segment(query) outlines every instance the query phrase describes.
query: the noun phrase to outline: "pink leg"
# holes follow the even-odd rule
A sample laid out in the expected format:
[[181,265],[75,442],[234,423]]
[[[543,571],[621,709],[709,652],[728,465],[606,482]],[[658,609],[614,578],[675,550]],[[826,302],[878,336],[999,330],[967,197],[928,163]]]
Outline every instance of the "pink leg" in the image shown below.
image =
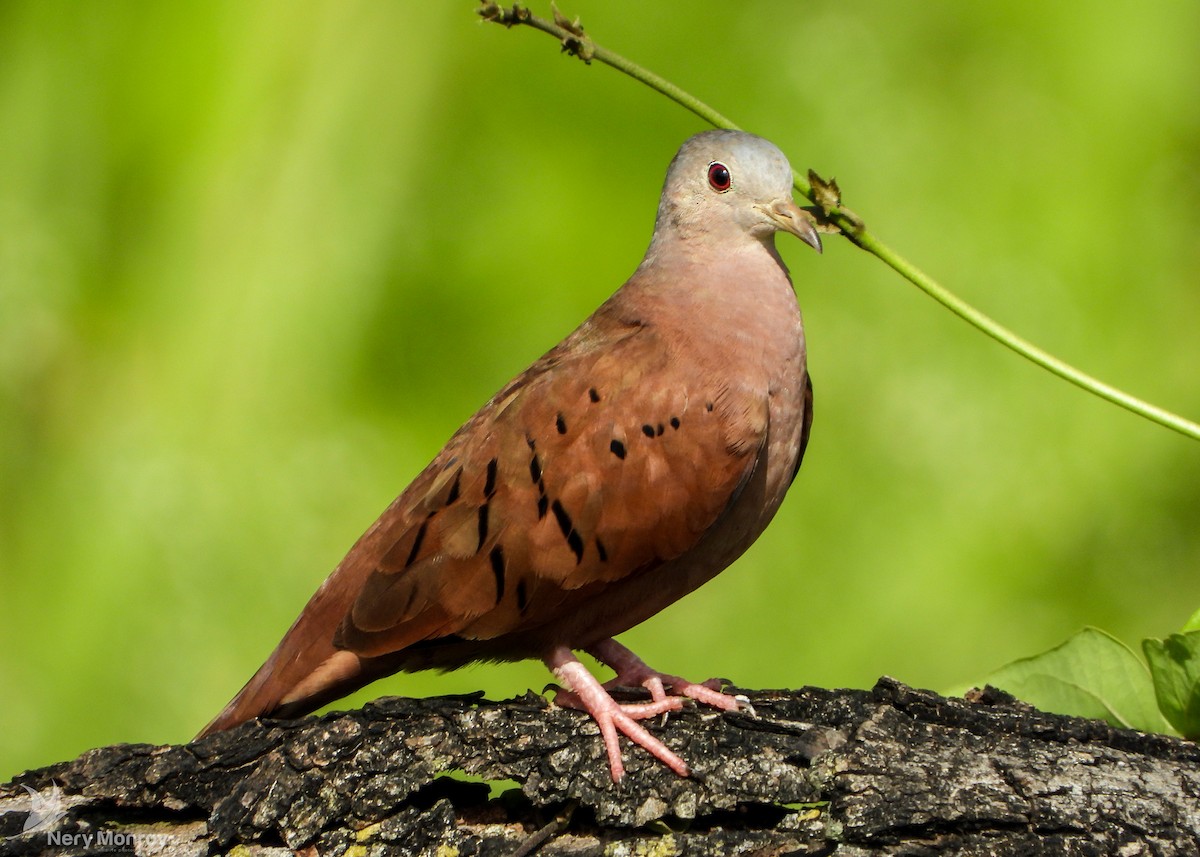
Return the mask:
[[619,705],[597,680],[566,646],[560,646],[553,649],[544,659],[545,663],[570,692],[568,704],[576,703],[590,714],[599,727],[606,749],[613,781],[618,783],[625,773],[619,745],[618,731],[646,750],[680,776],[687,776],[689,772],[685,762],[639,724],[636,720],[655,716],[670,710],[678,710],[681,705],[680,699],[661,698],[650,703],[627,706]]
[[677,676],[657,672],[649,667],[628,648],[610,638],[585,649],[598,660],[612,668],[618,675],[603,687],[625,686],[632,687],[641,686],[647,688],[656,702],[668,699],[664,687],[676,693],[723,710],[738,710],[739,704],[734,698],[715,689],[707,684],[698,684],[687,681]]

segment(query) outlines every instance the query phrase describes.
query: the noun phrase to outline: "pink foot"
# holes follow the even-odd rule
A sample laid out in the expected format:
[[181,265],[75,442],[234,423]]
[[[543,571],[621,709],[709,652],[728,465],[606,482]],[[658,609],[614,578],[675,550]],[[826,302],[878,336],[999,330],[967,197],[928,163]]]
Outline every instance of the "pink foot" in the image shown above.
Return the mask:
[[665,698],[648,703],[629,705],[618,704],[598,681],[567,647],[555,647],[544,660],[554,674],[567,688],[567,692],[558,694],[556,700],[559,704],[580,708],[588,712],[598,725],[605,745],[613,781],[618,783],[625,773],[619,745],[618,732],[647,751],[681,776],[688,776],[689,771],[685,762],[636,721],[681,708],[682,702],[677,698]]
[[658,672],[652,669],[626,647],[611,638],[590,647],[586,650],[600,661],[613,669],[617,674],[615,678],[604,684],[605,688],[621,686],[631,687],[642,686],[649,690],[654,701],[668,700],[666,689],[716,708],[724,710],[738,710],[738,701],[714,688],[715,680],[701,684],[690,682],[678,676]]
[[[717,690],[708,683],[696,684],[675,676],[654,671],[627,648],[610,638],[585,650],[618,673],[616,677],[601,685],[567,647],[557,647],[543,660],[567,689],[556,694],[556,704],[588,711],[599,726],[605,745],[614,782],[619,782],[624,773],[618,738],[618,732],[649,752],[682,777],[689,775],[686,763],[636,721],[681,709],[684,696],[723,710],[736,710],[740,706],[736,699]],[[653,697],[650,703],[619,704],[609,694],[611,687],[646,687]],[[668,695],[668,688],[675,696]]]

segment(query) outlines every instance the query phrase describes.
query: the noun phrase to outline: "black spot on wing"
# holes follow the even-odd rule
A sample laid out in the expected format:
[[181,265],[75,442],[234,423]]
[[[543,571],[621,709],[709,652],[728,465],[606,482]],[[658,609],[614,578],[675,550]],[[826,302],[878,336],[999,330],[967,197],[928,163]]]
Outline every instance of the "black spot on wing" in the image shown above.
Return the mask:
[[498,605],[503,596],[505,587],[505,560],[502,547],[497,544],[490,552],[489,557],[496,584],[496,602]]
[[573,530],[573,523],[569,515],[565,510],[560,501],[555,500],[552,505],[552,509],[560,529],[565,537]]
[[559,501],[554,500],[551,507],[559,526],[569,546],[577,558],[577,564],[581,562],[584,550],[582,538],[573,527],[573,523],[569,515]]
[[477,552],[482,549],[488,534],[489,505],[485,503],[479,507],[478,514],[478,539]]
[[460,469],[457,475],[445,502],[446,507],[452,504],[459,498],[460,492],[460,486],[462,471]]
[[625,445],[620,441],[615,439],[610,442],[610,451],[619,458],[623,460],[626,456],[626,450]]
[[485,499],[489,499],[494,495],[496,488],[498,468],[498,459],[492,458],[488,463],[484,494]]
[[530,476],[533,483],[537,486],[539,494],[538,501],[538,516],[539,520],[545,516],[548,506],[544,477],[539,456],[534,452],[530,462]]
[[578,565],[582,561],[584,546],[582,538],[577,531],[573,530],[567,535],[568,545],[576,556]]
[[408,557],[405,564],[405,568],[410,567],[415,561],[418,555],[427,531],[429,521],[433,516],[433,512],[420,524],[418,530]]

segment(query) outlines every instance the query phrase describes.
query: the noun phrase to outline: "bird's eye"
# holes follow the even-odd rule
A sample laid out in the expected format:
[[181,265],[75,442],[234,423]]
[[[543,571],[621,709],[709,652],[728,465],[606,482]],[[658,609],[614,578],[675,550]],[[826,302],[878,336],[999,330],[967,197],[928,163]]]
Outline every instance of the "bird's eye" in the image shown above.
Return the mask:
[[708,179],[712,188],[718,192],[722,193],[729,190],[732,182],[730,172],[726,166],[718,162],[714,162],[709,165],[708,172]]

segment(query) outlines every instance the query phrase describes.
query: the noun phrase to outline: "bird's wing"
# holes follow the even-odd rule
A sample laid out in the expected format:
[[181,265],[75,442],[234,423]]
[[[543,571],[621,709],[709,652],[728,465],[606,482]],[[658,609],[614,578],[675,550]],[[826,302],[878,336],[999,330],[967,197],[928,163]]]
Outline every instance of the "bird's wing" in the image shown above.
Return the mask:
[[312,598],[267,662],[201,736],[267,713],[296,716],[342,696],[384,673],[385,657],[422,642],[450,636],[485,641],[550,622],[573,589],[614,582],[679,556],[697,543],[748,480],[767,430],[768,412],[764,397],[722,385],[671,350],[653,326],[594,318],[503,389],[452,437],[443,450],[365,533]]
[[717,519],[750,474],[767,427],[766,401],[735,390],[715,388],[669,353],[653,328],[640,326],[554,350],[495,398],[453,438],[380,523],[386,534],[373,551],[355,599],[339,628],[337,644],[364,657],[377,657],[428,639],[451,635],[482,641],[552,621],[565,593],[587,586],[611,583],[685,553]]

